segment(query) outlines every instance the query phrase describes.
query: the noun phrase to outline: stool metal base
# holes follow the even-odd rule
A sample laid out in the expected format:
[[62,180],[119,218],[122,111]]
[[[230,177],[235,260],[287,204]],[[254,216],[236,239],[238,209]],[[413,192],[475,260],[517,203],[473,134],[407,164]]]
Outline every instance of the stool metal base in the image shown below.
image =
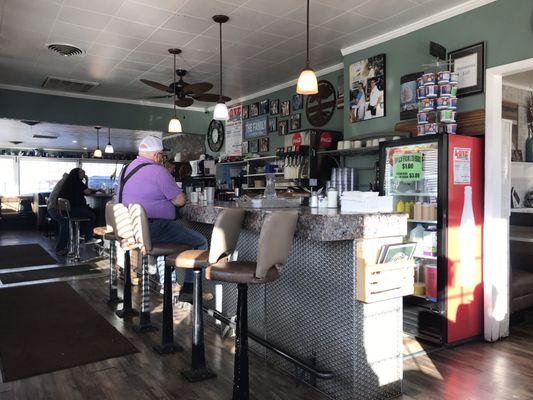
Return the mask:
[[149,311],[147,312],[141,312],[140,316],[139,325],[133,327],[133,330],[137,333],[142,333],[158,331],[159,329],[155,326],[151,324],[150,317],[150,313]]
[[153,350],[160,355],[165,355],[172,354],[178,352],[182,352],[184,348],[180,346],[173,343],[162,345],[157,345],[153,347]]
[[137,316],[139,315],[139,311],[133,308],[130,308],[130,309],[123,310],[125,309],[119,310],[118,310],[114,313],[120,318],[126,318],[130,317]]
[[207,368],[203,368],[205,369],[187,370],[181,372],[181,373],[188,381],[193,382],[197,382],[215,378],[218,376],[216,374]]
[[111,289],[109,294],[109,298],[108,298],[103,301],[107,304],[118,304],[123,302],[123,299],[118,296],[118,292],[117,289]]

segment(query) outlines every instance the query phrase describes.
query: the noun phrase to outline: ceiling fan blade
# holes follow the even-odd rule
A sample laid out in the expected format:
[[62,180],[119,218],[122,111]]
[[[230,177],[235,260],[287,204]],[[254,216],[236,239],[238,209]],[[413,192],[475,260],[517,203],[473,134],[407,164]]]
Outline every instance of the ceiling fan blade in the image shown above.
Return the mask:
[[170,92],[168,86],[154,81],[144,79],[140,79],[140,81],[156,89],[161,90],[166,92]]
[[173,95],[171,94],[169,95],[155,96],[145,97],[140,100],[143,100],[155,99],[168,98],[173,97]]
[[206,82],[201,82],[199,83],[189,84],[184,87],[183,89],[186,94],[201,94],[206,92],[212,89],[213,87],[214,86],[210,83]]
[[[220,97],[218,94],[208,93],[203,93],[205,94],[192,95],[193,98],[200,101],[209,102],[218,102]],[[232,100],[230,98],[222,95],[222,99],[225,102]]]
[[195,101],[191,98],[184,98],[182,99],[176,100],[175,104],[179,107],[187,107],[191,106],[194,102]]

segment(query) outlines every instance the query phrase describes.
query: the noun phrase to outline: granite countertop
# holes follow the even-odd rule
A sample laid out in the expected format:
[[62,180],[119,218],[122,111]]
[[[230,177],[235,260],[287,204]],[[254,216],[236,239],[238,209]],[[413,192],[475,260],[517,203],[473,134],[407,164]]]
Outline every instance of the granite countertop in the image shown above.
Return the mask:
[[[298,211],[299,215],[296,236],[317,241],[328,241],[351,240],[363,238],[371,238],[407,235],[407,214],[385,213],[362,214],[358,213],[341,213],[339,209],[312,209],[308,207],[301,207],[288,209],[279,208],[273,209],[266,209],[246,208],[246,214],[244,224],[244,229],[259,232],[266,214],[273,211]],[[214,223],[219,213],[225,208],[239,207],[235,202],[216,202],[212,204],[187,204],[179,210],[181,218],[189,221],[210,224]]]

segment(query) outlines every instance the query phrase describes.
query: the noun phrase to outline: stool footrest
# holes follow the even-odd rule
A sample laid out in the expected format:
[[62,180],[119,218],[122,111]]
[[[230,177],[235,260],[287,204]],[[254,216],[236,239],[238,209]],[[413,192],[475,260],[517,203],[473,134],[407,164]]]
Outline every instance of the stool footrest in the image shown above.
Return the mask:
[[189,381],[192,382],[196,382],[203,381],[208,379],[212,379],[217,377],[217,375],[213,372],[207,368],[202,368],[204,369],[199,369],[185,370],[180,373]]

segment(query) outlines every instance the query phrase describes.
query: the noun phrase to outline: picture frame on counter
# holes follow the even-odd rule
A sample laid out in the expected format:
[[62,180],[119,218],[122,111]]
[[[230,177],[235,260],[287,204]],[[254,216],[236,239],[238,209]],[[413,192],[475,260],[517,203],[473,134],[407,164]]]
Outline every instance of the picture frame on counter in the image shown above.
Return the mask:
[[242,108],[242,120],[250,118],[249,117],[249,106],[247,105],[243,105]]
[[259,115],[264,115],[269,113],[269,100],[267,99],[263,100],[262,99],[259,103]]
[[270,115],[275,115],[279,114],[279,99],[274,99],[276,100],[270,100],[269,105],[270,111]]
[[257,139],[253,140],[248,141],[249,145],[249,153],[257,153],[259,150],[259,140]]
[[282,117],[289,116],[290,114],[290,100],[284,100],[286,101],[282,101],[280,107],[280,114]]
[[251,118],[255,117],[259,115],[259,103],[258,102],[250,104],[249,113],[249,118]]
[[385,108],[386,102],[386,74],[385,70],[386,62],[386,55],[382,53],[375,56],[360,60],[350,65],[349,70],[350,103],[349,118],[351,123],[355,123],[376,118],[386,117],[386,112]]
[[259,138],[259,152],[261,153],[268,152],[269,150],[269,137]]
[[249,153],[249,142],[247,141],[243,141],[242,144],[242,153],[245,154]]
[[282,120],[278,121],[278,135],[282,136],[288,134],[288,120]]
[[464,97],[477,94],[484,92],[485,58],[485,43],[481,42],[460,49],[449,52],[448,56],[451,63],[453,72],[459,73],[457,97]]
[[269,133],[277,131],[278,127],[278,118],[276,117],[269,116],[268,119],[268,131]]
[[298,114],[294,114],[290,115],[290,131],[296,131],[301,129],[301,113],[296,113]]
[[400,120],[416,119],[418,110],[417,93],[417,79],[423,75],[423,72],[414,73],[402,76],[400,80]]
[[301,94],[294,94],[292,97],[292,111],[298,111],[303,109],[303,95]]

